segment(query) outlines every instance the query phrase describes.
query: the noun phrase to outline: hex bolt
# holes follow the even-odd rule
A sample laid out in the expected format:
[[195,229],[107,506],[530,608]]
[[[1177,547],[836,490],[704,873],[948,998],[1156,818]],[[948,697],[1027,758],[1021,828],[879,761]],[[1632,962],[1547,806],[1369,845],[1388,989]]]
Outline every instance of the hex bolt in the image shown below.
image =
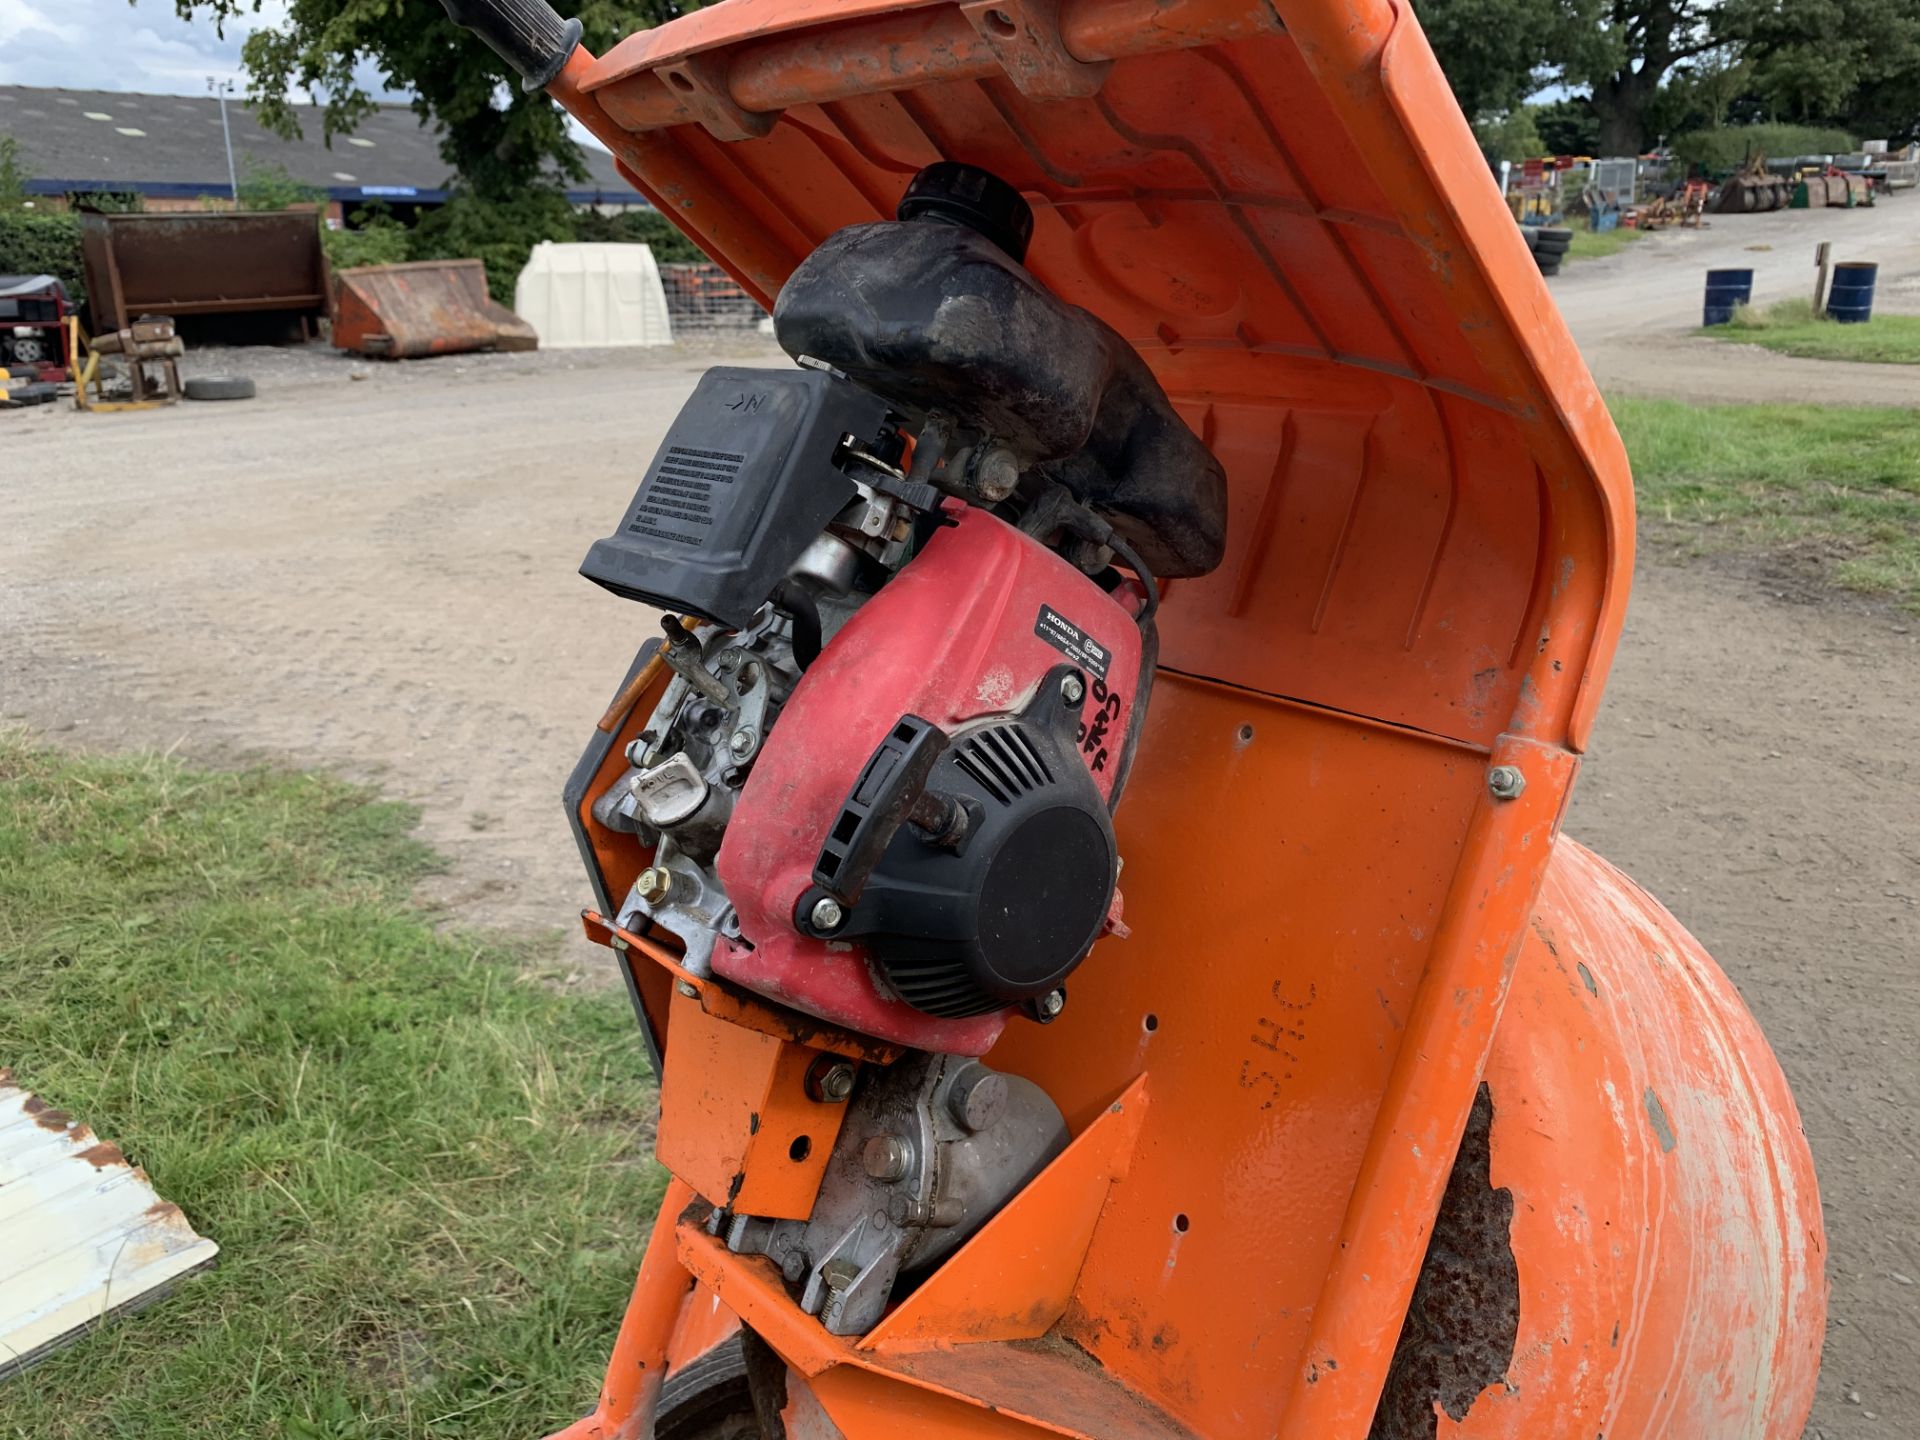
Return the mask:
[[642,900],[651,905],[657,905],[667,900],[673,893],[673,874],[667,867],[658,866],[645,869],[636,882],[636,890]]
[[1056,989],[1043,996],[1037,1003],[1038,1010],[1043,1019],[1050,1020],[1058,1017],[1064,1010],[1066,1002],[1066,994],[1064,989]]
[[757,738],[752,730],[747,727],[735,731],[731,737],[729,745],[730,751],[736,758],[745,759],[753,752]]
[[697,987],[690,982],[682,980],[677,982],[674,987],[677,994],[685,998],[698,999],[699,993]]
[[970,1133],[979,1133],[998,1123],[1006,1111],[1009,1095],[1007,1082],[1004,1076],[976,1063],[964,1067],[952,1083],[947,1093],[948,1108],[955,1121]]
[[788,1284],[798,1284],[808,1271],[810,1263],[806,1254],[798,1249],[789,1252],[781,1263],[782,1273]]
[[824,1055],[817,1058],[810,1067],[806,1077],[806,1090],[811,1098],[820,1103],[843,1103],[848,1100],[854,1087],[856,1069],[849,1061],[832,1056]]
[[834,932],[844,923],[845,913],[840,903],[827,895],[816,902],[809,913],[809,920],[813,927],[822,932]]
[[1061,681],[1061,698],[1070,707],[1078,707],[1085,698],[1086,688],[1082,679],[1076,674],[1070,674]]
[[1502,765],[1494,767],[1488,773],[1488,788],[1494,798],[1501,801],[1511,801],[1521,797],[1526,787],[1526,778],[1518,767]]
[[889,1183],[897,1182],[905,1178],[912,1167],[914,1157],[911,1143],[902,1137],[893,1135],[882,1135],[870,1138],[863,1147],[862,1162],[866,1173],[873,1179]]

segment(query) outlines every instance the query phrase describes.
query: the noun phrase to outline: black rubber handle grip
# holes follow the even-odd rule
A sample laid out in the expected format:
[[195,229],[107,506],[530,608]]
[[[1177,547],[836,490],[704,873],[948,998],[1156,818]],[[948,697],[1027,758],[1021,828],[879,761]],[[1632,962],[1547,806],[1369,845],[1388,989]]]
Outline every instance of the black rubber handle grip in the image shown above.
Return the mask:
[[557,76],[581,40],[582,26],[578,19],[563,19],[546,0],[440,0],[450,19],[477,35],[521,76],[527,92],[542,90]]

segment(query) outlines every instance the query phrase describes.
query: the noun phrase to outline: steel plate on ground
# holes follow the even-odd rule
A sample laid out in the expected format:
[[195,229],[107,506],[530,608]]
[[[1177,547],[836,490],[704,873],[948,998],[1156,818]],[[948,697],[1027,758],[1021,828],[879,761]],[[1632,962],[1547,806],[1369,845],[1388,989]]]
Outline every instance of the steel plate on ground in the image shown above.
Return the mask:
[[80,1338],[91,1325],[159,1300],[183,1277],[214,1262],[219,1247],[194,1232],[179,1208],[158,1198],[143,1171],[129,1164],[121,1151],[43,1100],[13,1085],[10,1073],[0,1069],[0,1381]]

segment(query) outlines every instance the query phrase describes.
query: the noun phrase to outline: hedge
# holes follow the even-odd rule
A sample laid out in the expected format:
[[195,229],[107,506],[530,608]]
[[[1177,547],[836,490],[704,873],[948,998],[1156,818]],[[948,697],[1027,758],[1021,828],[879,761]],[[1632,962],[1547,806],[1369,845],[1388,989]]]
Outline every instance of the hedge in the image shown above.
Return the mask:
[[51,274],[65,283],[70,301],[77,307],[85,303],[86,295],[78,217],[70,213],[27,211],[0,211],[0,274],[24,275]]
[[1675,155],[1680,161],[1715,175],[1739,170],[1753,155],[1763,154],[1772,159],[1791,159],[1802,155],[1846,153],[1857,149],[1854,137],[1841,130],[1785,124],[1766,124],[1708,129],[1679,136],[1671,143]]

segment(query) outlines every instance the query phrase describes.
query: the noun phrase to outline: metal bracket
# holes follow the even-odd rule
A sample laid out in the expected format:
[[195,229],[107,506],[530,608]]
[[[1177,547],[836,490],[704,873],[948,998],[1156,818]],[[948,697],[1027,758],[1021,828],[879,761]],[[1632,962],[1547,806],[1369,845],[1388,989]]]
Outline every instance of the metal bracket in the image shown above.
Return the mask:
[[653,72],[668,92],[686,106],[697,122],[718,140],[730,142],[762,137],[769,133],[778,116],[773,113],[747,111],[733,99],[728,81],[728,64],[723,54],[709,53],[684,57],[659,67]]
[[1086,63],[1071,55],[1059,31],[1060,0],[973,0],[958,7],[994,53],[996,59],[1022,94],[1036,98],[1066,98],[1092,95],[1100,89],[1113,62]]

